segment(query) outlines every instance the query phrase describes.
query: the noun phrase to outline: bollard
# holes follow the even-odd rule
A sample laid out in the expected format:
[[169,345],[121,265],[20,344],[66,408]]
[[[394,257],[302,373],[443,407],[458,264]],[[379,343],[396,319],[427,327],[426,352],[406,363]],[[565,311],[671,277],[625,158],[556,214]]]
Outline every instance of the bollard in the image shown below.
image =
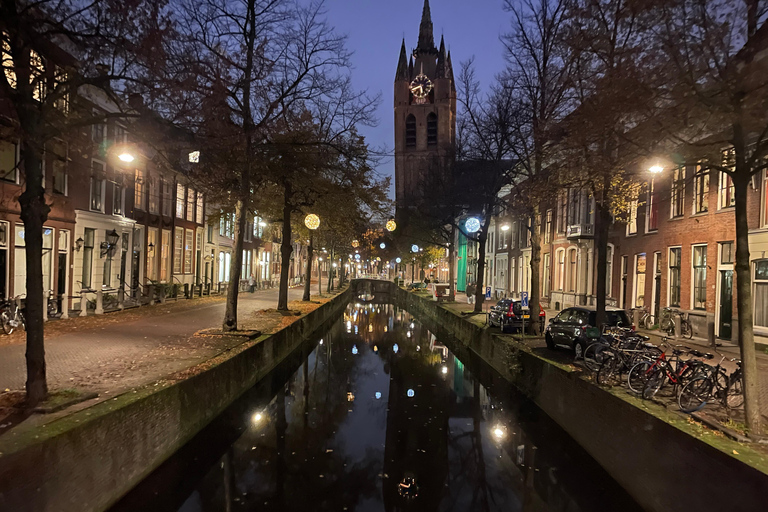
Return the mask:
[[189,288],[189,283],[184,283],[184,295],[185,299],[188,299],[192,297],[190,297]]
[[124,307],[125,297],[125,292],[123,287],[121,286],[118,290],[118,308],[119,310],[123,310],[125,306]]
[[635,328],[635,329],[639,329],[640,327],[641,310],[637,309],[632,310],[633,317],[632,321]]
[[46,322],[48,321],[48,301],[50,298],[49,294],[44,290],[43,293],[43,321]]
[[69,304],[68,306],[69,299],[66,295],[62,295],[61,302],[61,314],[60,318],[63,319],[69,319],[68,310]]
[[85,291],[81,291],[80,309],[80,313],[79,316],[83,317],[87,316],[87,302],[86,293]]
[[155,285],[151,283],[148,287],[148,292],[150,299],[149,305],[154,305],[155,303]]
[[159,292],[159,300],[162,305],[166,302],[166,286],[161,286]]
[[674,330],[674,334],[677,339],[681,336],[681,330],[682,318],[680,314],[678,312],[678,318],[674,325],[675,329]]
[[97,290],[96,295],[96,306],[95,313],[96,315],[100,315],[104,313],[103,306],[103,291],[101,290]]
[[715,331],[715,317],[714,313],[707,313],[707,334],[708,342],[711,347],[716,348],[717,346]]

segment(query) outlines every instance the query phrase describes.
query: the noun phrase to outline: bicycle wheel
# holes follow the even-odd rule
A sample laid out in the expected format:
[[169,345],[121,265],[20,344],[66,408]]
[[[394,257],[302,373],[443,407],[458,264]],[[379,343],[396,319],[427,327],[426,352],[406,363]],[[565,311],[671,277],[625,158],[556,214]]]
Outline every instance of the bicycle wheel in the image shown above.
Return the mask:
[[11,319],[12,319],[12,315],[9,307],[5,306],[0,311],[0,324],[2,325],[2,329],[5,334],[11,334],[15,328],[12,324]]
[[657,395],[660,390],[664,387],[668,380],[666,369],[662,367],[658,367],[651,371],[648,375],[642,391],[642,397],[645,399],[651,399]]
[[621,361],[615,356],[611,355],[606,358],[601,365],[596,378],[598,384],[608,387],[620,384],[620,374],[619,370],[621,366]]
[[740,374],[738,377],[730,379],[726,392],[725,406],[730,409],[740,408],[744,403],[743,382]]
[[650,314],[646,316],[645,321],[645,327],[646,329],[650,329],[655,325],[656,321],[655,316],[651,314]]
[[584,352],[584,363],[587,368],[592,371],[595,372],[599,371],[601,365],[606,356],[606,350],[610,346],[601,342],[597,342],[589,345]]
[[627,382],[630,390],[639,395],[643,392],[644,387],[654,363],[651,361],[641,361],[634,364],[628,373]]
[[712,383],[710,379],[705,377],[697,377],[682,387],[678,396],[678,404],[682,412],[691,413],[697,411],[704,407],[711,397]]
[[693,333],[692,327],[689,321],[685,320],[681,322],[681,333],[684,338],[688,339],[692,339]]

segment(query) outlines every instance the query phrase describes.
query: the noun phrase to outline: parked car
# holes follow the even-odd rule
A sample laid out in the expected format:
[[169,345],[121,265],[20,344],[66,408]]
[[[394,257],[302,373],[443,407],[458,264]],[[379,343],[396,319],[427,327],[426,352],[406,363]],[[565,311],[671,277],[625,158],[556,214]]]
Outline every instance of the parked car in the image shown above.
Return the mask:
[[[524,322],[530,325],[530,312],[523,312],[521,300],[506,298],[498,301],[495,305],[490,308],[489,317],[489,323],[491,326],[500,327],[503,332],[509,332],[516,329],[521,330]],[[540,305],[539,321],[540,323],[540,330],[544,330],[546,314]]]
[[[596,312],[594,307],[586,306],[575,306],[563,310],[550,321],[545,330],[545,338],[548,349],[552,349],[561,346],[574,350],[576,359],[582,358],[585,350],[590,343],[586,330],[591,327],[596,327]],[[634,329],[630,322],[626,311],[615,308],[606,308],[606,327],[629,327]]]

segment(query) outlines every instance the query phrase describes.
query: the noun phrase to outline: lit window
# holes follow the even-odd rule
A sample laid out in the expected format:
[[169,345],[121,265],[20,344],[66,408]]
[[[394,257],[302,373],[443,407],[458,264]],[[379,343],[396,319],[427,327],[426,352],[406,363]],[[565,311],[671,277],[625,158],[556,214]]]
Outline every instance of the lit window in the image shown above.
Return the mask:
[[186,219],[190,221],[194,221],[195,207],[196,206],[195,199],[195,191],[190,186],[187,190],[186,216]]
[[680,166],[672,170],[671,204],[671,218],[679,217],[683,216],[684,212],[685,179],[686,175],[686,169],[684,166]]
[[682,251],[680,247],[669,248],[669,306],[680,307],[681,281],[681,257]]
[[11,47],[8,40],[9,36],[6,32],[2,32],[2,65],[7,80],[11,88],[16,88],[16,77],[15,68],[11,52]]
[[645,293],[646,271],[646,253],[642,253],[635,256],[635,307],[643,307],[645,304]]
[[656,231],[658,228],[658,202],[655,187],[655,180],[652,179],[649,184],[648,195],[648,202],[646,212],[646,232]]
[[707,298],[707,245],[693,246],[693,309],[705,310]]
[[30,85],[32,85],[33,91],[33,98],[38,101],[42,101],[45,97],[46,93],[46,81],[43,66],[43,59],[38,53],[33,50],[30,50]]
[[753,295],[754,299],[754,325],[761,327],[768,327],[768,259],[762,259],[754,261],[754,291]]
[[184,235],[184,229],[180,227],[176,227],[175,230],[174,242],[173,271],[174,274],[181,274],[182,270],[183,251]]
[[183,220],[185,208],[185,189],[183,184],[177,184],[176,191],[176,217]]
[[200,151],[194,151],[189,153],[188,157],[188,161],[191,163],[199,163]]
[[694,177],[694,214],[704,213],[708,211],[708,195],[710,183],[709,180],[709,169],[703,169],[701,165],[696,165],[696,173]]
[[[734,206],[735,204],[735,198],[733,181],[730,175],[723,172],[719,172],[718,203],[718,209],[722,209]],[[730,148],[730,149],[723,151],[723,166],[733,169],[735,166],[735,148]]]
[[627,235],[637,234],[637,218],[638,200],[636,199],[631,201],[630,205],[629,214],[629,218],[627,223],[626,230]]
[[145,209],[144,208],[144,188],[145,174],[143,170],[136,169],[134,174],[135,178],[134,191],[134,208],[141,210]]

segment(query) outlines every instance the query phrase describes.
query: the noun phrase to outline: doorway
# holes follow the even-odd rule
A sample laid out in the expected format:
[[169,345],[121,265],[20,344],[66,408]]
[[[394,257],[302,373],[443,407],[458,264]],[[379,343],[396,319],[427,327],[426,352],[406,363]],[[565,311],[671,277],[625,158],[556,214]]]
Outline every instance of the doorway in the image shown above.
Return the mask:
[[653,299],[652,313],[657,320],[659,318],[660,308],[661,284],[661,252],[654,252],[654,270],[655,268],[654,279]]
[[723,339],[730,340],[732,335],[732,309],[733,287],[733,270],[720,270],[720,303],[718,329],[718,337]]
[[628,268],[628,256],[624,255],[621,259],[621,287],[620,300],[621,302],[620,307],[626,310],[627,298],[627,290]]

